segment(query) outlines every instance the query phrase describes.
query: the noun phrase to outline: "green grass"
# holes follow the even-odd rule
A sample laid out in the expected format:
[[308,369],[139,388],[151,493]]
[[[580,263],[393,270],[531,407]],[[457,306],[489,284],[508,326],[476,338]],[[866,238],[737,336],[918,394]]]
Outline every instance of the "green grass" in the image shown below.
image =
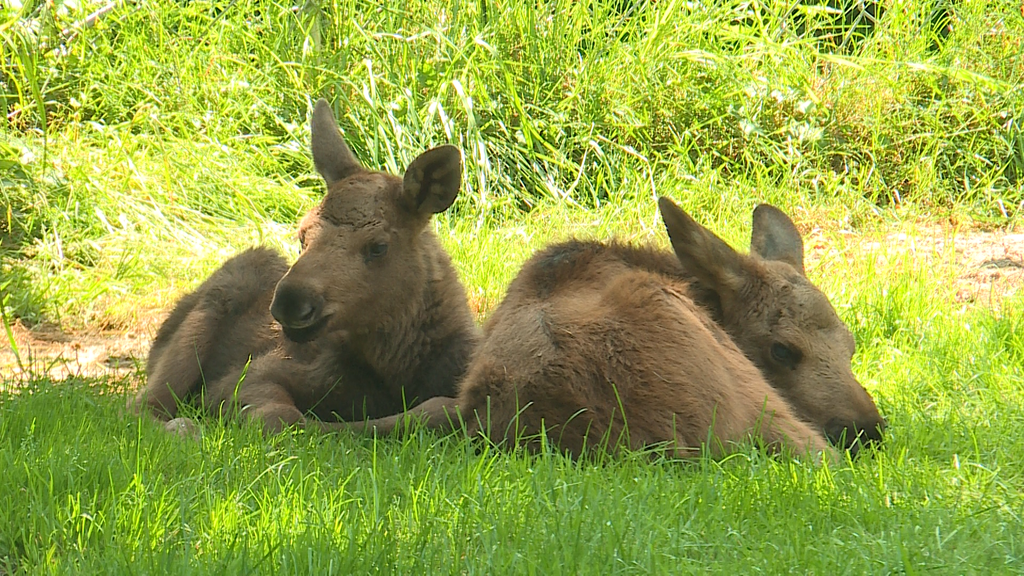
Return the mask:
[[[694,198],[690,206],[721,221],[744,221],[754,199],[815,209],[808,217],[861,225],[883,218],[947,215],[998,224],[1020,221],[1024,199],[1024,21],[1014,0],[958,3],[950,36],[934,50],[929,2],[888,2],[875,34],[835,50],[814,35],[827,29],[827,14],[786,3],[708,2],[465,2],[453,7],[427,0],[386,7],[349,0],[294,6],[269,0],[122,3],[91,28],[74,25],[99,4],[27,1],[0,9],[0,104],[5,120],[0,123],[0,247],[8,312],[29,321],[130,325],[140,309],[165,307],[227,255],[256,241],[282,245],[298,216],[322,193],[308,154],[307,112],[313,99],[323,96],[335,103],[348,142],[367,166],[399,171],[425,146],[446,142],[460,145],[466,157],[466,177],[452,226],[471,221],[478,230],[521,220],[525,209],[557,203],[588,207],[648,203],[657,192]],[[805,33],[798,37],[795,12],[804,12]],[[67,41],[61,30],[79,30]]]
[[208,420],[201,442],[167,436],[156,424],[127,417],[122,408],[123,382],[42,382],[0,399],[1,493],[10,496],[0,515],[0,564],[11,570],[104,573],[346,573],[371,571],[411,573],[567,573],[788,572],[795,568],[810,573],[1010,573],[1024,569],[1024,415],[1024,337],[1024,318],[1019,311],[1004,315],[981,309],[947,317],[945,302],[936,302],[934,280],[922,273],[887,275],[888,295],[861,276],[837,301],[860,342],[855,371],[878,400],[891,425],[885,449],[838,467],[824,468],[747,451],[721,462],[651,462],[641,455],[605,462],[573,462],[555,454],[528,455],[498,451],[482,443],[418,433],[401,440],[296,432],[265,439],[254,429]]
[[[644,455],[577,464],[554,454],[527,455],[421,432],[405,439],[288,433],[271,439],[232,423],[206,422],[201,442],[183,442],[124,413],[125,394],[139,381],[35,380],[15,393],[5,381],[0,402],[0,572],[118,573],[607,572],[1014,573],[1024,570],[1024,297],[1018,294],[994,305],[956,303],[951,251],[927,261],[881,259],[861,242],[942,220],[970,229],[1018,226],[1024,213],[1024,21],[1016,1],[956,2],[951,35],[935,48],[929,2],[890,0],[874,34],[836,47],[814,36],[828,28],[827,14],[789,2],[469,2],[456,5],[429,0],[390,5],[340,0],[295,5],[268,0],[121,3],[92,27],[74,26],[100,3],[27,0],[0,6],[0,305],[5,321],[56,322],[68,328],[129,327],[171,303],[241,247],[264,242],[295,256],[294,223],[323,193],[308,154],[308,106],[320,95],[333,101],[347,140],[366,165],[398,172],[425,147],[450,141],[464,150],[466,174],[458,205],[435,224],[481,314],[494,308],[519,265],[535,248],[570,235],[666,243],[653,198],[665,193],[734,245],[746,247],[751,207],[767,200],[791,212],[804,231],[818,228],[826,248],[809,271],[857,336],[854,370],[891,423],[884,450],[838,467],[822,468],[748,451],[721,462],[651,462]],[[900,248],[883,240],[879,252]]]

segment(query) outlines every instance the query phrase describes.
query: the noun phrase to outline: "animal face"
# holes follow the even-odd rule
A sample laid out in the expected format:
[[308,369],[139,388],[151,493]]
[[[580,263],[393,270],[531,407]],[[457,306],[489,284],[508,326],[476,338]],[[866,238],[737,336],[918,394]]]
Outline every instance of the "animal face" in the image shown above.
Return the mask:
[[384,319],[398,317],[414,302],[408,296],[426,283],[430,265],[426,254],[439,248],[432,236],[424,232],[431,215],[446,210],[457,197],[461,181],[461,154],[450,145],[431,149],[414,159],[402,177],[366,170],[357,162],[342,139],[328,104],[320,99],[312,117],[312,151],[316,167],[325,180],[329,191],[321,203],[303,218],[299,230],[302,254],[278,284],[270,311],[290,340],[303,343],[328,333],[348,337],[373,330]]
[[760,205],[754,210],[751,255],[741,255],[665,198],[658,202],[675,252],[685,267],[718,295],[721,303],[722,324],[737,345],[804,420],[814,424],[830,439],[855,453],[864,443],[880,441],[886,425],[870,396],[855,378],[850,365],[856,347],[851,333],[839,318],[825,295],[807,279],[804,273],[802,240],[791,220],[781,211],[769,205]]

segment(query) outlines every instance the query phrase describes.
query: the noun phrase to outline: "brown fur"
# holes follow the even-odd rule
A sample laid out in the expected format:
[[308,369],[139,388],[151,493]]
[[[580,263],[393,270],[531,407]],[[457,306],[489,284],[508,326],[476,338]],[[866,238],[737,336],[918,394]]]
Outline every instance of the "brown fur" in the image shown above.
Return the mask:
[[159,331],[148,361],[149,380],[134,402],[162,419],[176,416],[176,399],[193,398],[205,382],[204,405],[210,412],[232,407],[276,430],[287,424],[307,424],[307,412],[322,420],[375,418],[395,414],[429,397],[453,395],[479,339],[464,292],[448,256],[428,225],[432,214],[446,210],[457,196],[461,181],[461,155],[451,145],[428,150],[413,161],[403,177],[366,170],[355,160],[342,138],[327,103],[318,101],[311,121],[314,163],[327,182],[328,192],[322,202],[302,219],[299,232],[302,254],[290,268],[269,249],[254,249],[231,259],[195,292],[183,298]]
[[[860,441],[880,440],[884,424],[872,400],[850,373],[853,340],[825,297],[802,274],[802,241],[789,219],[775,208],[762,204],[754,212],[753,256],[740,255],[664,198],[660,205],[677,257],[653,249],[592,242],[570,242],[547,248],[527,262],[485,328],[485,339],[455,399],[434,398],[411,412],[425,416],[429,426],[448,427],[455,406],[467,420],[470,432],[481,432],[495,441],[527,438],[534,443],[542,428],[549,442],[576,456],[595,444],[636,448],[664,443],[680,455],[692,455],[710,440],[713,453],[752,435],[775,447],[786,446],[797,452],[829,452],[823,432],[856,451]],[[385,431],[405,421],[401,416],[368,423]]]
[[249,357],[262,355],[277,346],[276,332],[269,308],[275,286],[288,268],[283,258],[272,249],[260,247],[248,250],[228,260],[193,292],[182,298],[161,326],[150,350],[147,364],[148,384],[134,400],[136,411],[149,411],[160,418],[173,418],[177,413],[177,401],[189,398],[198,392],[203,382],[216,380],[245,364]]

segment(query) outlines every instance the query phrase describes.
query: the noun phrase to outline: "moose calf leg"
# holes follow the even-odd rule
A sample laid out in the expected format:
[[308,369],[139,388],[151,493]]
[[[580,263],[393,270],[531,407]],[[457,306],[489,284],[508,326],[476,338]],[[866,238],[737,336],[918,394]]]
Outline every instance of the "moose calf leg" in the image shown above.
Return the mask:
[[197,308],[190,311],[186,317],[178,327],[170,341],[163,347],[160,354],[149,368],[146,384],[131,402],[130,407],[138,416],[147,411],[158,419],[166,421],[175,417],[177,413],[177,401],[185,397],[197,383],[203,380],[202,365],[208,354],[211,336],[215,330],[216,318],[210,310]]
[[796,456],[810,456],[818,463],[825,459],[829,460],[831,464],[838,464],[840,460],[839,455],[827,442],[821,433],[796,417],[787,406],[780,401],[778,406],[773,410],[769,407],[764,415],[761,427],[761,436],[769,445],[791,451]]
[[275,434],[288,427],[295,425],[304,426],[307,422],[306,417],[291,403],[282,403],[277,402],[256,406],[251,405],[243,407],[242,414],[254,420],[261,422],[265,431],[271,434]]
[[214,414],[226,410],[237,410],[240,415],[262,424],[265,431],[269,433],[276,433],[289,426],[305,424],[306,417],[297,407],[292,397],[284,387],[272,380],[263,380],[250,371],[245,382],[238,386],[236,376],[224,377],[212,386],[211,394],[207,398],[207,409]]
[[[414,407],[395,415],[365,421],[343,422],[316,422],[319,428],[326,431],[337,430],[347,430],[358,433],[372,433],[389,434],[397,429],[404,431],[419,421],[425,429],[436,430],[442,433],[449,433],[458,427],[461,420],[455,397],[432,397]],[[305,424],[309,426],[313,422],[309,421]]]

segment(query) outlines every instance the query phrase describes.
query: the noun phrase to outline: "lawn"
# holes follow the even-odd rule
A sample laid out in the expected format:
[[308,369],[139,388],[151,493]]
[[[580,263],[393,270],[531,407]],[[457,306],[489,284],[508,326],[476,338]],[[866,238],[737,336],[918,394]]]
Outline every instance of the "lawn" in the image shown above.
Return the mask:
[[[1024,299],[1020,232],[1024,209],[1024,17],[1018,2],[914,2],[886,0],[873,29],[841,27],[831,11],[791,2],[443,2],[420,0],[397,6],[339,0],[292,5],[271,0],[119,2],[93,22],[86,19],[103,1],[10,2],[0,6],[0,306],[12,365],[0,374],[0,573],[752,573],[1018,573],[1024,571]],[[806,237],[809,276],[829,297],[858,340],[853,369],[890,423],[884,447],[839,465],[820,467],[747,449],[723,460],[667,461],[640,454],[572,461],[554,453],[528,454],[423,431],[399,438],[291,431],[271,438],[238,423],[203,419],[201,440],[182,440],[124,412],[125,398],[145,379],[142,369],[52,380],[17,343],[14,330],[55,325],[70,337],[95,329],[151,334],[151,322],[235,251],[262,242],[296,256],[295,224],[323,193],[308,152],[310,104],[328,97],[354,153],[368,166],[399,172],[425,147],[450,142],[462,148],[466,170],[461,198],[433,224],[453,259],[481,320],[496,306],[521,262],[547,242],[572,236],[667,244],[653,198],[666,194],[736,247],[747,248],[752,206],[767,200],[790,213]],[[983,237],[1004,251],[973,259],[964,247]]]

